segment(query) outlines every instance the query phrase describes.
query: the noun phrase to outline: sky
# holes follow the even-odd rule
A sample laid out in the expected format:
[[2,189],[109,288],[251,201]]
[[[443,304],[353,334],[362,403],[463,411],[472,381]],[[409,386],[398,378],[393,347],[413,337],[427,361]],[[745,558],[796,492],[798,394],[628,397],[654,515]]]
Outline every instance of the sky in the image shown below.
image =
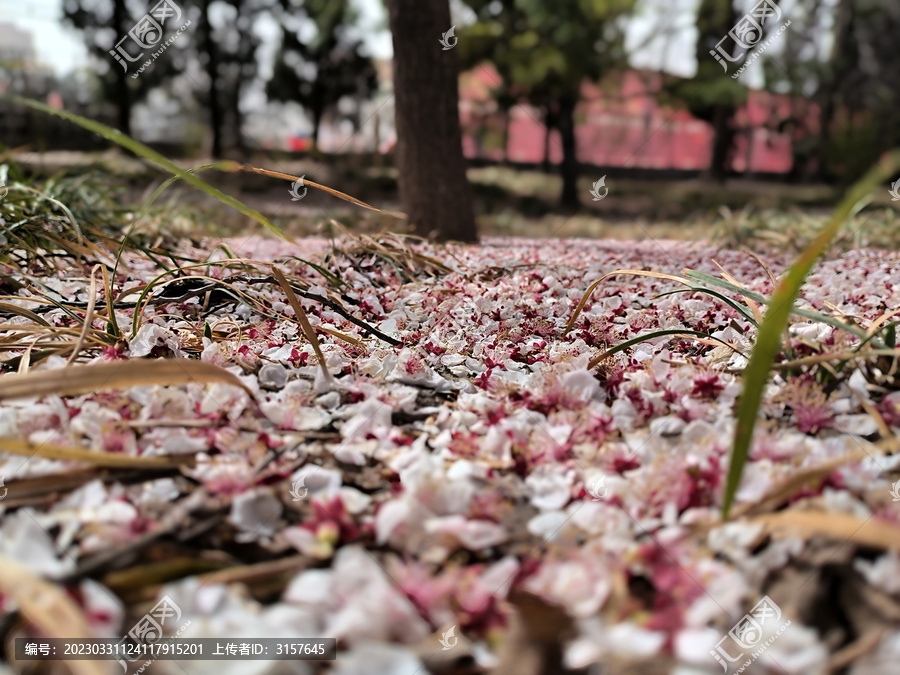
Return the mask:
[[[8,21],[32,33],[39,60],[50,67],[59,75],[63,75],[72,69],[88,65],[87,54],[78,32],[64,26],[62,22],[62,0],[0,0],[0,21]],[[664,12],[675,20],[674,25],[688,29],[678,31],[665,46],[664,40],[658,40],[643,50],[634,60],[636,66],[657,68],[661,66],[679,74],[688,74],[693,68],[693,34],[691,27],[696,0],[653,0],[649,5],[665,6]],[[361,30],[366,36],[365,41],[373,56],[389,59],[392,53],[390,36],[386,29],[386,19],[382,0],[354,0],[361,13]],[[629,35],[632,44],[637,44],[650,28],[650,21],[633,21]],[[462,24],[471,22],[471,13],[457,3],[453,5],[453,21]],[[271,29],[264,24],[260,29],[268,34]]]
[[[696,31],[693,24],[698,0],[641,0],[642,13],[630,22],[627,35],[629,47],[641,46],[631,58],[632,66],[665,71],[686,77],[692,76],[696,68],[694,49]],[[32,33],[39,60],[61,75],[88,64],[87,54],[77,31],[68,28],[61,22],[62,0],[0,0],[0,21],[8,21]],[[372,56],[390,59],[392,49],[382,0],[354,0],[361,13],[360,31]],[[267,37],[263,44],[270,46],[261,56],[265,59],[274,53],[275,24],[263,21],[257,29]],[[451,0],[452,20],[459,25],[472,21],[471,13],[456,0]],[[744,81],[751,87],[762,86],[761,69],[749,70]],[[778,4],[789,15],[797,0],[783,0]],[[667,32],[644,44],[649,33],[662,26]],[[776,43],[767,53],[777,57],[780,48]],[[757,0],[742,0],[748,10]],[[154,3],[148,0],[148,8]]]

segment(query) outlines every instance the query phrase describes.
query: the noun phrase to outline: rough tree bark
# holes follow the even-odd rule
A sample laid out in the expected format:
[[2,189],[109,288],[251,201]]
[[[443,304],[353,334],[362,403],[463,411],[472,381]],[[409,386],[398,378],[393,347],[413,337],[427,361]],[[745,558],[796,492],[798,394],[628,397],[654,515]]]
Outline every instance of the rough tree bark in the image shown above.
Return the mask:
[[477,237],[471,191],[466,175],[466,162],[462,150],[458,89],[458,66],[454,49],[444,50],[438,40],[451,26],[448,0],[387,0],[394,53],[393,57],[397,140],[396,157],[399,174],[400,198],[414,232],[442,240],[475,241]]

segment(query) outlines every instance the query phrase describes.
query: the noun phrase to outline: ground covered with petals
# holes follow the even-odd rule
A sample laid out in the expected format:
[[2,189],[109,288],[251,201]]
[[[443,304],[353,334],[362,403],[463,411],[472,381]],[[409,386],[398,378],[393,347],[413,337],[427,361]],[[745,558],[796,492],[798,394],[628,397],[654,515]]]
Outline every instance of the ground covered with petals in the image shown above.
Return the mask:
[[[900,505],[892,438],[900,429],[900,399],[891,364],[801,362],[772,376],[731,521],[722,524],[721,507],[742,374],[754,340],[754,324],[723,300],[699,293],[664,294],[680,286],[668,279],[620,274],[599,284],[569,333],[565,327],[589,284],[617,268],[679,274],[685,267],[728,277],[766,297],[790,260],[775,251],[761,257],[701,243],[488,239],[478,246],[361,245],[359,241],[306,239],[293,243],[251,238],[178,245],[181,255],[215,262],[149,290],[137,322],[126,297],[115,314],[124,337],[105,348],[82,348],[78,364],[188,359],[214,364],[237,376],[245,389],[225,381],[103,388],[93,393],[0,401],[0,439],[27,440],[34,454],[0,454],[7,495],[0,503],[0,555],[67,589],[98,637],[121,637],[158,598],[167,595],[191,622],[180,637],[330,637],[338,640],[338,660],[329,664],[294,662],[157,662],[158,673],[365,673],[724,672],[716,647],[735,626],[748,647],[727,673],[749,660],[752,672],[815,673],[842,666],[855,675],[891,672],[900,658]],[[866,328],[900,303],[900,254],[872,249],[837,254],[820,264],[804,288],[800,304]],[[78,326],[64,305],[86,307],[90,300],[89,266],[41,278],[44,301],[36,303],[28,285],[4,291],[7,303],[31,310],[52,327]],[[782,362],[852,349],[859,341],[830,326],[794,317]],[[100,467],[41,455],[43,444],[163,461],[158,466]],[[128,252],[113,282],[117,289],[145,285],[161,272],[148,258]],[[284,290],[269,277],[272,263],[290,279],[321,345],[327,376]],[[704,332],[656,337],[608,357],[590,371],[587,364],[605,349],[656,330]],[[0,340],[21,340],[28,316],[4,315]],[[67,367],[68,354],[31,355],[30,372]],[[767,596],[781,615],[765,624],[750,610]],[[7,370],[22,369],[23,350],[5,352]],[[0,594],[3,612],[16,610],[16,597]],[[251,262],[224,266],[228,254]],[[34,634],[21,624],[8,635]]]

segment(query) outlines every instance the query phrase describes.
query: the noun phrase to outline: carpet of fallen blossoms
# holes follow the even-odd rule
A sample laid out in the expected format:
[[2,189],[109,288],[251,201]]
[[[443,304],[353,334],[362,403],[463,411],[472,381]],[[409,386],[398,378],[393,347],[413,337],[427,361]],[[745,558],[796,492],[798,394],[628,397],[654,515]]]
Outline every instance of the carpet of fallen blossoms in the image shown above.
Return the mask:
[[[88,474],[83,483],[38,498],[0,501],[0,553],[69,588],[99,637],[123,636],[158,597],[169,596],[190,623],[180,637],[330,637],[338,640],[338,659],[327,664],[277,661],[159,661],[152,668],[162,673],[318,673],[410,675],[417,673],[718,673],[724,666],[711,655],[724,636],[767,595],[783,615],[761,627],[770,644],[747,671],[814,674],[837,667],[855,675],[896,672],[900,661],[900,557],[893,551],[820,537],[771,536],[761,523],[742,517],[722,526],[720,506],[745,358],[729,349],[678,337],[658,338],[618,354],[590,373],[585,367],[603,348],[654,330],[685,327],[710,333],[750,353],[752,326],[731,308],[703,294],[654,296],[679,285],[660,279],[620,275],[601,284],[568,336],[563,328],[588,285],[616,267],[679,273],[684,266],[719,275],[717,265],[758,293],[772,293],[771,281],[754,256],[697,243],[487,239],[480,246],[416,247],[452,267],[452,272],[404,278],[383,258],[329,256],[330,241],[309,239],[290,244],[253,238],[226,242],[242,258],[276,262],[287,275],[308,280],[314,294],[324,278],[293,255],[341,272],[354,315],[405,344],[398,348],[368,334],[316,300],[301,300],[313,324],[359,338],[358,346],[317,330],[333,381],[324,377],[296,321],[266,319],[249,306],[226,302],[199,320],[203,297],[148,307],[136,339],[84,360],[191,358],[222,366],[239,376],[257,397],[226,384],[139,387],[84,396],[8,402],[0,406],[0,436],[140,456],[191,454],[197,461],[163,476]],[[738,498],[738,508],[756,503],[796,472],[870,447],[879,429],[864,400],[896,431],[900,426],[900,393],[874,392],[857,370],[826,396],[813,377],[772,378]],[[863,325],[900,304],[900,254],[862,249],[822,262],[803,290],[804,303],[856,317]],[[895,457],[872,453],[872,457],[839,465],[793,493],[785,508],[900,523],[900,504],[891,494]],[[84,470],[63,461],[0,455],[5,484]],[[847,339],[826,326],[800,322],[791,326],[791,339],[802,355],[816,345],[837,350]],[[88,283],[79,271],[41,281],[67,299],[87,300]],[[246,288],[288,318],[294,315],[281,288],[273,284]],[[147,282],[158,273],[149,262],[132,254],[126,287]],[[765,259],[777,275],[789,261],[775,251]],[[185,327],[219,323],[213,340]],[[211,249],[185,243],[184,253],[203,258]],[[53,325],[67,325],[61,310],[42,314]],[[746,625],[737,634],[753,645],[759,637]],[[61,368],[65,358],[53,356],[37,368]],[[130,326],[131,310],[122,310],[118,323]]]

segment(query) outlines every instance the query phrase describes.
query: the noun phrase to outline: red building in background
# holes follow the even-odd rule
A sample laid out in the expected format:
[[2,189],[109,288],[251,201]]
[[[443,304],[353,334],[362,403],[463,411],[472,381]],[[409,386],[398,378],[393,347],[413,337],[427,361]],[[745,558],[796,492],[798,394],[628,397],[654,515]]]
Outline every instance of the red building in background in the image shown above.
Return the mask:
[[[627,71],[622,77],[616,91],[589,83],[583,84],[581,101],[576,112],[577,157],[581,163],[605,167],[641,168],[663,170],[704,171],[710,165],[713,131],[711,125],[694,117],[686,110],[660,106],[656,94],[662,83],[662,74],[648,71]],[[792,142],[790,132],[776,132],[771,121],[792,118],[790,97],[750,89],[747,103],[738,112],[735,119],[737,134],[731,165],[737,173],[788,173],[792,166]],[[463,146],[467,157],[500,161],[504,159],[503,141],[506,116],[498,109],[491,92],[501,80],[489,64],[464,73],[460,82],[461,116],[464,131]],[[545,134],[541,111],[524,103],[513,107],[509,115],[505,159],[511,162],[538,164],[544,162]],[[548,150],[551,163],[561,163],[562,151],[558,132],[552,131]]]

